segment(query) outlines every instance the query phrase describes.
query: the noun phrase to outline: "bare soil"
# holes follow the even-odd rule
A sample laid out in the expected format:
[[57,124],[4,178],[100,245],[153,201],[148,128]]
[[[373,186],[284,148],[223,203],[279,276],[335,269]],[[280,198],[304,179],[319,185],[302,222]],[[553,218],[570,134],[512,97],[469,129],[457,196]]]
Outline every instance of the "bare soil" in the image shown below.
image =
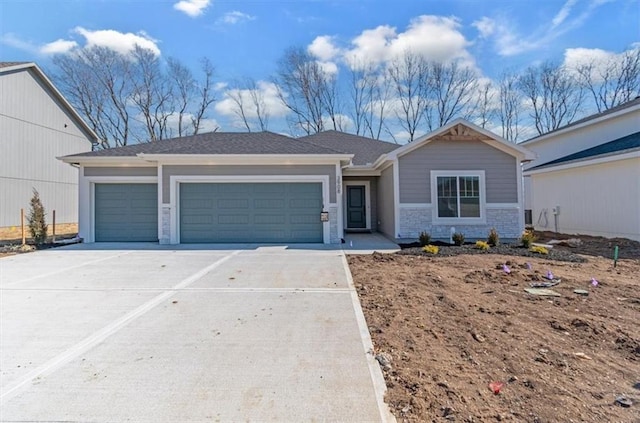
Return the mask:
[[[551,260],[547,258],[497,254],[467,254],[440,256],[397,254],[348,257],[351,269],[379,361],[387,365],[383,370],[388,388],[386,401],[399,421],[514,422],[640,422],[640,257],[620,260],[614,269],[607,239],[586,239],[579,248],[570,248],[570,255],[579,255],[585,262]],[[533,284],[547,281],[547,271],[562,282],[552,288],[560,297],[535,296],[524,292]],[[489,386],[492,381],[505,384],[496,395]],[[629,408],[615,401],[620,395],[633,402]],[[640,244],[630,241],[621,251],[637,248]],[[588,297],[574,293],[576,288],[588,291]],[[598,281],[597,287],[592,284],[592,277]],[[505,263],[511,272],[504,272]]]

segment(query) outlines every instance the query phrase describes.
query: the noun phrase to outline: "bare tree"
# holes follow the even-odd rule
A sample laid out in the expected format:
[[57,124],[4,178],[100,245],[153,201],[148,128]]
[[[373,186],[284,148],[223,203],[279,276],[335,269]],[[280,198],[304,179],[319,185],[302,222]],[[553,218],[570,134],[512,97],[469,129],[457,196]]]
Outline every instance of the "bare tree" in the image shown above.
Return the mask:
[[517,141],[519,134],[519,113],[522,102],[522,98],[518,88],[518,78],[512,74],[504,73],[499,82],[499,99],[500,106],[499,113],[499,117],[502,129],[501,137],[513,142]]
[[520,90],[527,99],[532,110],[531,115],[534,121],[535,127],[539,134],[544,134],[567,124],[571,123],[581,108],[584,97],[582,88],[575,78],[562,66],[549,62],[545,62],[538,66],[527,68],[518,80],[518,86]]
[[391,91],[390,79],[385,70],[370,64],[365,64],[357,63],[355,60],[351,62],[350,75],[350,81],[351,117],[354,124],[354,130],[357,135],[367,136],[374,139],[380,139],[384,128],[387,110],[387,103],[389,99]]
[[474,72],[468,67],[460,66],[458,62],[454,61],[449,63],[433,62],[429,63],[429,77],[428,82],[429,88],[426,93],[429,98],[426,104],[426,115],[429,131],[443,126],[455,118],[459,117],[470,118],[471,108],[478,89],[478,81]]
[[640,47],[623,52],[618,58],[599,65],[595,60],[577,67],[580,82],[592,96],[598,112],[608,109],[632,100],[640,94]]
[[491,81],[486,81],[482,83],[478,83],[478,89],[474,107],[475,111],[474,115],[479,119],[479,127],[485,128],[492,120],[496,114],[496,109],[494,105],[494,97],[495,97],[493,85]]
[[[54,56],[53,62],[57,69],[54,78],[59,87],[72,104],[86,119],[100,139],[99,147],[106,148],[126,145],[134,141],[154,141],[171,136],[170,119],[173,114],[178,115],[178,135],[182,136],[191,133],[197,133],[209,107],[214,100],[212,84],[213,68],[208,60],[203,61],[204,80],[200,83],[194,80],[188,69],[174,59],[170,59],[166,65],[152,51],[137,47],[129,54],[125,55],[105,47],[91,47],[77,50],[70,54]],[[185,123],[186,117],[191,119],[190,128]]]
[[428,64],[422,57],[407,51],[403,56],[392,61],[388,66],[388,73],[398,104],[395,111],[396,117],[399,124],[409,135],[409,142],[413,141],[416,133],[419,129],[424,121],[428,98],[428,83],[429,73]]
[[269,114],[265,103],[264,94],[255,80],[247,77],[244,81],[235,83],[233,88],[227,91],[226,94],[233,104],[233,112],[248,132],[252,132],[254,127],[258,127],[260,131],[266,131],[268,128]]

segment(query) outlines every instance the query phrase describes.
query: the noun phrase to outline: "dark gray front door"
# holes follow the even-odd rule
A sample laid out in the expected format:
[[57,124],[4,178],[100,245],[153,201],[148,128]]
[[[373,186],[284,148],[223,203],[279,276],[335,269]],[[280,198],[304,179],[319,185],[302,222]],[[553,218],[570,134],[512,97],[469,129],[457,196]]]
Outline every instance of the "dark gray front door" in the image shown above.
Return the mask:
[[251,243],[262,243],[299,242],[316,243],[323,242],[323,225],[320,219],[323,204],[321,183],[181,183],[180,188],[180,243],[228,243],[232,242]]
[[158,241],[158,217],[157,184],[153,183],[143,184],[124,184],[100,183],[95,185],[95,242],[113,242]]
[[367,226],[366,217],[365,186],[352,186],[350,185],[346,187],[347,189],[347,229],[366,229]]

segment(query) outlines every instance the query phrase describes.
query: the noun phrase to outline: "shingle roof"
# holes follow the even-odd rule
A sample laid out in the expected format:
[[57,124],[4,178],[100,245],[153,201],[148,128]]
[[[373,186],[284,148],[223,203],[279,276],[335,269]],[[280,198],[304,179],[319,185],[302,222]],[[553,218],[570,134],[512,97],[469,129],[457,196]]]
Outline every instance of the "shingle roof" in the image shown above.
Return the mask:
[[537,136],[524,141],[520,144],[524,144],[538,140],[540,138],[546,137],[550,134],[570,128],[604,116],[618,112],[625,109],[640,105],[640,95],[634,99],[625,103],[619,105],[603,111],[586,117],[554,130]]
[[559,158],[541,165],[536,166],[528,170],[532,170],[547,167],[569,162],[610,155],[614,153],[618,153],[636,149],[640,149],[640,131],[621,138],[578,152]]
[[312,144],[328,148],[349,154],[354,154],[353,165],[364,165],[374,163],[380,156],[396,149],[400,147],[400,145],[355,135],[333,130],[330,130],[299,138],[299,140]]
[[13,66],[26,64],[31,62],[0,62],[0,68],[12,67]]
[[148,154],[318,154],[322,155],[331,154],[340,154],[345,152],[331,149],[270,132],[212,132],[178,138],[167,139],[154,142],[144,143],[71,155],[66,157],[131,157],[141,153]]

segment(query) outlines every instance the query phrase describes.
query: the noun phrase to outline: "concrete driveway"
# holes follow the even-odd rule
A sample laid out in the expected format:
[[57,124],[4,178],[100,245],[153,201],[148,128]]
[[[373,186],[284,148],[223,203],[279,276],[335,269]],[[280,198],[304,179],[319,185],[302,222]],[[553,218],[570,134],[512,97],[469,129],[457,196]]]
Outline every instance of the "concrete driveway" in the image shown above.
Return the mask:
[[283,247],[172,249],[154,245],[77,245],[0,259],[0,380],[0,421],[166,422],[219,421],[379,421],[392,420],[382,400],[384,385],[381,373],[370,352],[370,339],[342,251]]

